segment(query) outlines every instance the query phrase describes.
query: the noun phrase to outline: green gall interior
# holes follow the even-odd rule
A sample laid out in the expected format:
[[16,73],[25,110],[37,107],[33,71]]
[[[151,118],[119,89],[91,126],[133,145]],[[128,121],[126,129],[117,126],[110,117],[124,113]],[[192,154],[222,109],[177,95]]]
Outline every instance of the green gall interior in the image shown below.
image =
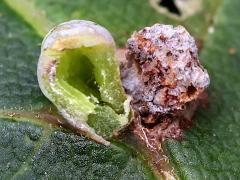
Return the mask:
[[[93,65],[87,56],[83,54],[82,49],[77,49],[73,50],[69,50],[62,53],[60,62],[57,69],[57,78],[68,83],[67,84],[68,88],[73,88],[86,95],[87,96],[91,97],[91,96],[95,97],[99,100],[101,96],[99,90],[98,86],[95,79],[94,72],[94,67]],[[90,97],[90,101],[93,100]]]
[[[120,80],[119,70],[119,66],[115,56],[115,50],[113,46],[103,45],[97,45],[99,46],[83,47],[76,49],[63,50],[60,54],[58,63],[56,67],[56,85],[61,92],[64,100],[58,98],[57,102],[63,107],[66,107],[68,113],[73,117],[78,119],[78,113],[80,112],[85,116],[84,120],[100,134],[104,136],[110,136],[113,130],[124,124],[125,120],[122,122],[122,115],[124,112],[124,103],[126,99]],[[103,123],[102,119],[107,120]]]
[[106,104],[114,109],[118,113],[123,113],[123,104],[126,98],[123,91],[120,80],[119,75],[118,65],[115,58],[115,52],[113,47],[100,46],[88,47],[82,47],[77,49],[65,50],[61,53],[60,58],[59,64],[57,66],[57,71],[56,78],[61,85],[70,92],[74,93],[78,92],[87,96],[92,103]]

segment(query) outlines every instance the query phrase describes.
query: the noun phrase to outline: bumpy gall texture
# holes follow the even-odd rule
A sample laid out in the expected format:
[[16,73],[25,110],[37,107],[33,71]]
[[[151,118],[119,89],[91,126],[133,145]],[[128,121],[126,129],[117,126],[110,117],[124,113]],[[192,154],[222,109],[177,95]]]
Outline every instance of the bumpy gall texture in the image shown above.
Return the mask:
[[122,83],[127,93],[132,96],[133,100],[132,103],[134,108],[142,117],[146,116],[149,122],[150,120],[163,115],[176,113],[179,110],[183,109],[186,103],[195,100],[207,87],[210,81],[208,73],[200,64],[198,57],[198,50],[194,38],[188,33],[184,27],[180,26],[175,27],[168,25],[155,24],[151,27],[147,27],[140,31],[133,34],[127,44],[127,51],[126,56],[127,60],[127,64],[122,71]]

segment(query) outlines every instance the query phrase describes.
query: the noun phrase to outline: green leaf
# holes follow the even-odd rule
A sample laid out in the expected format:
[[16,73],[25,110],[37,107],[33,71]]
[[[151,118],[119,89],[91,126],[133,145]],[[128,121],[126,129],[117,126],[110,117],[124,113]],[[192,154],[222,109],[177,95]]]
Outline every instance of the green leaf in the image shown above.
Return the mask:
[[[239,105],[240,97],[240,75],[239,77],[240,66],[239,62],[240,54],[239,50],[240,44],[240,36],[239,32],[240,26],[240,22],[238,18],[240,15],[239,6],[240,8],[240,1],[236,0],[225,0],[220,10],[216,17],[216,21],[214,26],[215,32],[209,35],[209,37],[201,56],[202,61],[210,73],[211,81],[211,86],[209,90],[209,108],[199,111],[194,119],[195,123],[195,127],[191,131],[186,134],[185,140],[181,142],[173,141],[168,141],[165,146],[171,161],[178,173],[180,179],[239,179],[240,175],[240,163],[239,159],[240,147],[240,103]],[[229,53],[229,48],[237,48],[237,53]]]
[[214,22],[214,18],[219,7],[221,7],[222,3],[225,0],[210,0],[212,1],[206,0],[202,0],[202,5],[201,10],[192,16],[189,17],[181,23],[184,26],[189,30],[191,34],[199,40],[207,41],[208,33],[208,28],[212,26]]
[[[32,179],[41,178],[54,179],[58,178],[71,179],[75,178],[82,179],[124,179],[128,178],[133,179],[154,179],[153,171],[138,152],[122,144],[113,142],[109,147],[99,144],[86,138],[60,128],[56,125],[58,117],[54,115],[54,110],[52,105],[42,94],[38,86],[36,74],[37,65],[37,61],[40,51],[40,45],[41,39],[25,21],[8,8],[2,0],[0,6],[0,70],[0,138],[0,179]],[[39,116],[42,112],[45,114],[43,118]],[[50,124],[51,118],[54,125]]]
[[[201,11],[181,22],[170,18],[154,10],[147,0],[109,0],[73,1],[61,0],[57,2],[52,0],[36,1],[38,0],[26,1],[4,0],[42,36],[55,24],[69,19],[80,18],[95,21],[110,30],[119,45],[123,46],[132,32],[141,28],[155,23],[182,24],[197,37],[206,41],[201,57],[203,63],[210,73],[211,81],[209,103],[210,105],[208,109],[199,110],[194,118],[195,124],[192,130],[186,133],[185,140],[180,142],[169,140],[163,144],[165,152],[180,179],[239,179],[240,173],[239,168],[240,130],[239,83],[239,62],[240,54],[239,50],[240,42],[240,37],[239,33],[240,23],[238,19],[240,3],[238,0],[216,0],[210,1],[202,0],[203,6]],[[45,99],[39,90],[36,78],[36,61],[39,55],[41,38],[34,32],[32,28],[28,25],[2,2],[0,2],[0,91],[0,115],[5,117],[0,119],[0,140],[1,144],[0,175],[5,179],[15,174],[15,178],[28,178],[32,177],[53,178],[58,175],[67,178],[75,177],[81,172],[85,177],[102,179],[102,173],[106,179],[117,178],[122,174],[124,179],[148,179],[153,178],[152,172],[137,153],[137,157],[132,156],[133,150],[117,144],[111,147],[104,147],[82,137],[55,127],[39,124],[39,120],[35,118],[34,122],[24,119],[20,122],[10,120],[16,110],[22,112],[22,108],[33,117],[32,111],[38,111],[44,108],[48,109],[52,107],[49,101]],[[214,26],[215,31],[206,38],[208,26]],[[230,48],[236,48],[238,52],[229,54]],[[102,128],[103,123],[98,123],[95,128]],[[37,21],[30,16],[36,14]],[[79,144],[86,147],[78,149]],[[107,162],[100,165],[95,162]],[[216,16],[213,15],[221,6]],[[103,156],[98,154],[107,151]],[[90,163],[84,166],[85,161]],[[4,112],[8,114],[6,119]],[[81,157],[79,161],[76,157]],[[120,171],[117,176],[116,171]],[[113,172],[111,176],[108,172]],[[90,150],[86,151],[88,146]]]
[[0,84],[0,109],[8,109],[12,108],[17,109],[40,109],[45,106],[49,105],[49,101],[43,96],[38,86],[36,75],[36,66],[38,57],[40,52],[40,48],[41,38],[37,36],[30,26],[23,22],[21,18],[17,17],[14,12],[8,10],[7,6],[1,2],[0,11],[1,14],[0,19],[0,40]]
[[[169,17],[163,16],[159,16],[159,13],[152,8],[147,0],[109,0],[93,0],[89,1],[85,0],[79,1],[72,1],[60,0],[56,4],[54,0],[40,1],[34,0],[36,7],[41,10],[44,10],[48,18],[53,22],[57,24],[61,22],[73,19],[83,19],[92,21],[97,23],[108,29],[111,33],[116,41],[119,45],[124,46],[128,38],[132,33],[134,31],[157,22],[170,21]],[[145,12],[140,15],[139,12]]]
[[[158,3],[151,3],[157,1],[157,0],[104,0],[92,0],[90,1],[86,0],[74,1],[60,0],[56,4],[54,0],[46,0],[42,1],[34,0],[4,0],[31,24],[40,35],[44,36],[54,24],[56,25],[62,22],[74,19],[83,19],[92,21],[97,23],[108,29],[111,33],[119,46],[124,47],[127,40],[134,31],[142,29],[143,27],[150,26],[155,23],[172,24],[182,24],[195,36],[199,39],[204,40],[206,37],[208,26],[213,23],[213,18],[217,9],[221,5],[223,0],[198,0],[200,3],[199,11],[194,14],[183,21],[181,20],[176,20],[171,18],[172,16],[167,16],[171,13],[163,13],[158,11]],[[24,11],[27,7],[28,11]],[[188,9],[184,10],[188,12]]]
[[112,144],[110,148],[96,143],[85,138],[58,128],[53,128],[47,124],[37,125],[33,122],[15,121],[4,118],[0,118],[0,179],[34,179],[38,178],[51,179],[65,178],[70,179],[74,178],[81,179],[123,179],[127,178],[134,179],[150,179],[154,177],[150,170],[143,164],[141,159],[137,158],[138,154],[125,146],[117,144]]

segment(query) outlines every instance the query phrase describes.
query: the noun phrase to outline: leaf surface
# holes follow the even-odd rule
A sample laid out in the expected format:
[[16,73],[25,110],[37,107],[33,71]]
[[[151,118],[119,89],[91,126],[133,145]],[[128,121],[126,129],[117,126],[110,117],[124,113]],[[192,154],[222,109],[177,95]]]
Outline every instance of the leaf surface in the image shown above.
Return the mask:
[[76,179],[100,179],[104,178],[109,179],[123,179],[127,178],[134,179],[150,179],[154,177],[150,170],[146,166],[142,164],[142,160],[135,156],[140,156],[130,149],[122,145],[117,144],[117,145],[112,144],[110,148],[96,143],[87,139],[86,138],[58,128],[54,128],[45,123],[41,124],[36,124],[25,119],[20,121],[11,120],[4,118],[0,118],[0,147],[0,175],[1,179],[7,179],[11,178],[16,179],[31,179],[40,178],[55,179],[59,178]]
[[[240,36],[239,32],[240,26],[240,21],[237,20],[240,15],[239,6],[240,8],[240,1],[236,0],[225,0],[216,17],[215,25],[214,26],[215,32],[209,35],[209,37],[204,49],[201,54],[200,58],[210,74],[211,80],[211,85],[209,89],[209,107],[198,112],[194,119],[195,123],[195,127],[190,132],[186,133],[185,140],[181,142],[173,141],[168,141],[165,146],[171,161],[178,173],[181,179],[239,179],[240,175],[240,162],[239,158],[240,148],[240,90],[240,78],[239,74],[240,68],[240,54],[239,50],[240,44]],[[231,49],[235,49],[236,53],[231,53]]]
[[[40,49],[41,39],[27,23],[7,6],[2,0],[0,3],[0,40],[0,87],[1,91],[0,102],[0,179],[32,179],[41,178],[54,179],[58,178],[77,179],[130,179],[150,179],[154,178],[153,173],[148,165],[139,153],[132,149],[120,143],[113,143],[108,147],[99,144],[84,137],[62,129],[57,126],[45,122],[47,118],[42,121],[35,112],[41,112],[45,109],[53,108],[51,104],[42,94],[38,86],[36,74],[37,62]],[[45,111],[47,117],[49,111]]]
[[[74,19],[83,19],[93,21],[107,28],[113,36],[116,42],[120,47],[124,47],[127,40],[133,32],[142,29],[143,27],[150,26],[156,23],[179,25],[178,24],[184,25],[195,37],[201,40],[205,40],[209,24],[210,26],[213,22],[213,18],[217,9],[221,5],[223,0],[214,0],[210,1],[206,0],[200,0],[200,10],[195,13],[184,20],[180,20],[172,19],[170,13],[163,13],[158,10],[159,4],[154,2],[157,0],[114,0],[90,0],[92,1],[85,0],[73,1],[59,0],[57,4],[54,0],[46,0],[42,1],[34,0],[26,1],[28,0],[5,0],[8,4],[26,19],[35,29],[40,34],[44,36],[53,25],[54,24],[56,25],[62,22]],[[30,11],[23,11],[27,8]],[[38,23],[34,20],[37,19]],[[168,12],[166,8],[166,12]]]
[[[44,108],[48,109],[53,106],[41,93],[38,87],[36,76],[36,65],[40,49],[41,38],[35,33],[42,35],[54,24],[71,19],[80,18],[95,21],[110,30],[116,40],[118,45],[122,47],[132,32],[141,28],[155,23],[182,24],[196,37],[205,40],[204,48],[201,53],[200,57],[204,65],[210,73],[211,83],[209,90],[209,108],[198,111],[194,119],[195,124],[192,130],[186,133],[185,140],[180,142],[169,140],[163,144],[170,161],[180,179],[239,179],[240,175],[239,167],[240,131],[240,108],[239,103],[240,99],[239,86],[240,78],[239,73],[240,67],[239,36],[240,23],[238,19],[240,15],[239,9],[240,4],[238,0],[207,1],[203,0],[203,6],[201,11],[183,21],[174,20],[154,10],[146,0],[116,1],[111,0],[73,1],[61,0],[57,2],[50,0],[39,1],[35,0],[31,1],[34,5],[30,12],[45,12],[37,15],[39,24],[28,18],[27,13],[23,13],[23,8],[27,9],[25,0],[18,4],[22,8],[16,8],[14,4],[15,0],[5,0],[21,17],[7,7],[4,3],[0,1],[0,90],[0,111],[1,141],[0,176],[4,178],[13,177],[29,178],[33,177],[54,178],[61,176],[67,178],[80,177],[80,174],[91,179],[97,178],[116,179],[122,177],[128,179],[147,179],[154,178],[152,172],[147,165],[135,151],[124,146],[117,144],[107,148],[67,131],[41,123],[24,118],[19,122],[17,117],[10,114],[6,117],[3,113],[15,110],[19,111],[38,111]],[[207,33],[209,25],[214,32],[208,35]],[[29,24],[24,22],[24,18]]]

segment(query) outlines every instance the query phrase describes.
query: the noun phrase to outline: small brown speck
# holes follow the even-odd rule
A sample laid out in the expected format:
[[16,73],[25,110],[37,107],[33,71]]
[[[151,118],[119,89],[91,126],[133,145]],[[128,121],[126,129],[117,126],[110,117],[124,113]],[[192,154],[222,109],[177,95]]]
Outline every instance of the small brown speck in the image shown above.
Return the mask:
[[171,122],[172,121],[168,118],[164,118],[161,123],[160,126],[160,127],[162,130],[167,129],[167,128]]
[[155,51],[156,49],[153,45],[151,48],[150,46],[149,53],[150,54],[152,55]]
[[191,67],[192,64],[191,61],[187,63],[186,67]]
[[17,114],[13,112],[10,112],[9,111],[8,116],[13,117]]
[[152,115],[148,115],[150,116],[143,118],[144,122],[144,123],[148,124],[152,124],[156,122],[156,118]]
[[203,47],[203,40],[202,40],[198,38],[194,39],[196,40],[196,44],[199,51],[201,51]]
[[53,60],[52,62],[51,60],[51,64],[50,62],[46,68],[46,73],[49,74],[50,74],[51,70],[51,67],[55,65],[56,65],[57,61],[58,60]]
[[235,48],[230,48],[229,47],[228,52],[230,55],[235,55],[237,53],[237,49]]
[[160,35],[160,41],[161,39],[164,43],[167,39],[168,38],[163,35]]
[[169,50],[166,55],[169,56],[173,55],[172,54]]

